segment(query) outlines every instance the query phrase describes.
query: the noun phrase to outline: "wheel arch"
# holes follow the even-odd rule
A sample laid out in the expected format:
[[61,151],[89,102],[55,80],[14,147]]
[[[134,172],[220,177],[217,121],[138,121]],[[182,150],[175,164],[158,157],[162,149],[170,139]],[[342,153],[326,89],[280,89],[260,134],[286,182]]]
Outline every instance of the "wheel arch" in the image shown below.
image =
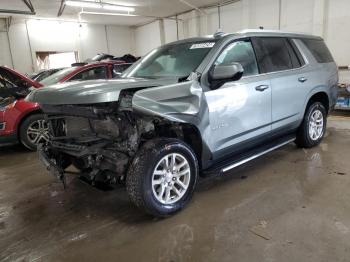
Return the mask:
[[21,117],[22,118],[18,121],[17,126],[17,137],[19,140],[20,142],[20,130],[23,123],[27,118],[33,115],[40,114],[42,114],[43,113],[41,109],[40,108],[29,112]]
[[329,114],[330,108],[330,98],[326,91],[322,90],[319,90],[309,95],[309,97],[306,101],[305,107],[304,108],[304,112],[303,116],[304,116],[309,106],[314,102],[320,102],[325,107],[327,114]]
[[197,158],[200,167],[201,169],[201,161],[203,152],[203,148],[202,137],[199,130],[195,125],[187,123],[167,122],[168,123],[157,126],[157,136],[162,137],[172,138],[176,138],[181,140],[190,146],[194,152]]

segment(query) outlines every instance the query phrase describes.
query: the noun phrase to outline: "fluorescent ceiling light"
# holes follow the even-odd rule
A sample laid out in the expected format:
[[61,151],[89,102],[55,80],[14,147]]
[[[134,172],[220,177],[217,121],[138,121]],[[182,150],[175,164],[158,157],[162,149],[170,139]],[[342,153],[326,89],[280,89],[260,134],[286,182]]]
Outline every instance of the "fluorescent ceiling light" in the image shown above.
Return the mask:
[[100,8],[102,7],[101,4],[95,2],[83,1],[76,1],[66,0],[65,3],[66,5],[71,6],[79,7],[92,8]]
[[83,11],[81,12],[80,13],[80,14],[95,15],[102,15],[117,16],[139,16],[137,15],[132,14],[116,13],[111,13],[99,12],[95,12]]
[[99,2],[86,1],[76,0],[66,0],[65,3],[66,5],[71,6],[86,8],[96,8],[100,9],[102,8],[106,10],[122,11],[129,12],[134,12],[135,10],[133,7],[127,6],[116,5],[107,3]]
[[135,11],[135,8],[126,6],[113,5],[109,4],[103,4],[103,9],[110,10],[120,11],[133,12]]

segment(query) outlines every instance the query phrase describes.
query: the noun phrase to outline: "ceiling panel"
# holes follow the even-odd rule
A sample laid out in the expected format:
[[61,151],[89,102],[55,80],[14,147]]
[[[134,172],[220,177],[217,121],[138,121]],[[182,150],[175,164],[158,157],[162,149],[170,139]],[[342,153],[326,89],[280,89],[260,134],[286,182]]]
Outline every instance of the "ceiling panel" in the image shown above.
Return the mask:
[[[134,6],[136,10],[134,14],[141,15],[136,17],[116,16],[94,15],[82,15],[82,21],[104,24],[135,25],[153,20],[149,17],[166,17],[178,13],[187,11],[192,9],[186,2],[193,6],[197,6],[198,7],[217,3],[219,0],[143,0],[102,0],[105,2],[116,4]],[[61,0],[31,0],[37,14],[36,17],[45,18],[57,18],[57,13],[60,6]],[[28,11],[28,9],[22,0],[0,0],[0,9],[9,9],[24,10]],[[61,19],[78,20],[78,14],[82,9],[75,7],[66,6]],[[98,9],[86,9],[86,11],[101,11]]]

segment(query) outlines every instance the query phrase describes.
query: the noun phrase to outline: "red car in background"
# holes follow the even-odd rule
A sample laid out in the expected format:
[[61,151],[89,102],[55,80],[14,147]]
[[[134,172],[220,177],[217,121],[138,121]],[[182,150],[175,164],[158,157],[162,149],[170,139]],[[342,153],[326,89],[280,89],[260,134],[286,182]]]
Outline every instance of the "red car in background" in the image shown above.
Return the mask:
[[110,79],[115,77],[131,65],[122,61],[107,61],[63,69],[39,82],[34,81],[15,71],[6,67],[0,65],[0,144],[10,144],[19,142],[30,150],[36,150],[37,144],[48,139],[48,128],[44,120],[44,117],[38,104],[25,101],[24,99],[32,88],[38,88],[45,86],[72,81],[80,81],[98,79]]

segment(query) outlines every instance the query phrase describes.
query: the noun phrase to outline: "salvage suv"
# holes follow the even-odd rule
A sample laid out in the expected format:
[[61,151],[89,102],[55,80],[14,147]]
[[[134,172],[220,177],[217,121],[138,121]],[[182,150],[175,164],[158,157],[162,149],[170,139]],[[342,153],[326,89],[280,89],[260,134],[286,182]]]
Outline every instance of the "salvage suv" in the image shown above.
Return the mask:
[[72,164],[92,182],[101,181],[109,183],[124,182],[131,201],[150,214],[162,217],[171,215],[185,207],[192,197],[199,175],[223,174],[236,167],[293,141],[300,147],[308,148],[318,145],[325,134],[327,115],[333,109],[336,100],[338,76],[337,67],[323,40],[319,37],[309,35],[260,30],[256,31],[249,30],[231,34],[218,33],[211,37],[192,38],[167,44],[152,51],[124,73],[121,79],[89,81],[82,83],[72,83],[38,89],[30,93],[26,100],[39,103],[46,116],[50,131],[50,140],[39,147],[39,156],[48,169],[64,181],[65,169]]

